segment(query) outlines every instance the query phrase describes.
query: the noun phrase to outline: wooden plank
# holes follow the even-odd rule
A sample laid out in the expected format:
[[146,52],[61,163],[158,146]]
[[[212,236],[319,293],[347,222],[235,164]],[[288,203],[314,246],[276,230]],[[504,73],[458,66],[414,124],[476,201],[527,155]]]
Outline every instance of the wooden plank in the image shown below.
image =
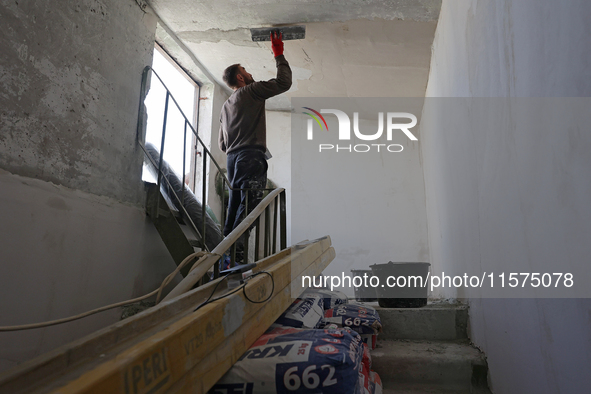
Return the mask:
[[[305,240],[283,251],[278,253],[277,255],[281,255],[289,250],[289,254],[292,254],[293,251],[299,250],[306,246],[310,244],[310,240]],[[252,269],[255,273],[265,269],[274,263],[274,261],[267,258],[257,263],[256,267]],[[320,244],[320,249],[324,251],[328,249],[331,245],[331,240],[329,236],[326,236],[313,241]]]
[[[233,332],[250,319],[263,305],[249,302],[241,290],[227,297],[210,304],[174,323],[170,327],[135,345],[59,389],[56,393],[154,393],[166,390],[208,354],[212,352]],[[322,254],[322,242],[317,242],[309,245],[265,270],[273,276],[275,284],[274,294],[280,292],[290,285],[292,275],[291,264],[295,259],[301,265],[308,255],[315,256],[314,260]],[[266,275],[261,275],[252,279],[247,288],[250,298],[255,301],[261,301],[268,297],[271,286],[271,279]],[[285,304],[277,306],[285,310],[291,302],[289,299]]]
[[[23,392],[46,392],[52,388],[58,393],[159,393],[163,392],[223,343],[236,330],[253,319],[264,305],[273,304],[266,309],[278,308],[284,310],[292,300],[287,300],[285,305],[280,306],[273,301],[268,301],[263,304],[255,304],[247,301],[242,290],[227,297],[207,305],[193,313],[191,308],[195,308],[195,303],[179,318],[169,324],[165,320],[160,322],[161,329],[129,347],[122,348],[115,356],[107,354],[104,361],[100,360],[90,367],[83,363],[72,371],[62,371],[67,374],[40,390],[19,390]],[[292,276],[292,257],[295,262],[294,269],[302,271],[309,266],[313,266],[323,253],[323,248],[330,247],[329,238],[311,244],[291,253],[282,252],[284,257],[266,269],[273,277],[275,281],[274,297],[283,290],[288,292]],[[259,301],[269,296],[271,281],[267,275],[260,275],[251,279],[246,292],[252,300]],[[184,295],[169,303],[168,307],[181,302],[188,296]],[[9,386],[0,384],[0,388],[4,389]],[[258,330],[269,327],[257,326]],[[20,378],[26,377],[31,374],[23,374]],[[27,372],[35,371],[34,367]],[[12,385],[16,390],[20,387]]]
[[[229,336],[215,350],[211,352],[188,373],[180,379],[165,393],[206,393],[232,366],[239,358],[270,326],[301,293],[291,293],[289,285],[276,295],[267,303],[249,320]],[[335,257],[335,250],[331,247],[295,277],[297,279],[304,275],[312,276],[319,275]]]
[[[120,321],[61,347],[28,361],[0,374],[0,393],[29,393],[37,387],[47,387],[47,381],[58,374],[62,373],[90,360],[96,360],[103,354],[111,352],[114,348],[123,346],[128,342],[137,340],[141,333],[148,332],[164,322],[179,319],[185,314],[191,312],[196,306],[205,301],[219,280],[215,280],[201,287],[192,290],[179,297],[173,302],[162,302],[156,306],[124,320]],[[291,254],[291,247],[256,263],[267,266],[271,265]],[[226,283],[221,283],[216,292],[216,296],[227,291]]]

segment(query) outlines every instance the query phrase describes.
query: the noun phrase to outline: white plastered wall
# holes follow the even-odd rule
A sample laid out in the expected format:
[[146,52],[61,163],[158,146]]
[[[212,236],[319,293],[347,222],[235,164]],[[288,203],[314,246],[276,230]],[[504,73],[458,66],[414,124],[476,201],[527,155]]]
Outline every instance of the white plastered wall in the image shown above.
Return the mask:
[[[267,131],[267,145],[273,157],[268,162],[268,178],[272,180],[277,187],[286,189],[286,203],[287,235],[287,246],[291,245],[291,198],[292,194],[291,183],[291,113],[283,111],[266,111]],[[292,240],[297,243],[302,240]]]
[[[430,249],[435,273],[481,262],[502,262],[529,259],[537,264],[555,264],[562,259],[565,268],[574,263],[585,264],[591,256],[589,245],[591,213],[588,202],[591,185],[583,168],[591,168],[591,140],[588,133],[557,129],[553,135],[539,136],[510,127],[484,135],[476,117],[468,111],[460,115],[475,125],[469,136],[439,123],[446,115],[426,103],[423,115],[422,134]],[[588,20],[591,16],[591,3],[584,1],[444,0],[436,34],[427,97],[579,97],[591,95],[591,49]],[[492,390],[496,393],[585,393],[591,385],[588,372],[591,368],[591,301],[587,299],[491,299],[469,298],[471,340],[487,354]],[[438,294],[448,297],[462,296],[459,292],[447,290]]]
[[[351,276],[351,269],[369,269],[370,265],[391,262],[429,262],[429,256],[422,163],[419,152],[421,135],[417,134],[418,141],[411,141],[401,133],[389,142],[385,137],[377,141],[362,141],[355,138],[349,141],[338,141],[336,132],[322,134],[332,144],[339,144],[344,147],[362,143],[395,143],[403,146],[403,152],[387,152],[384,146],[378,154],[375,147],[371,152],[364,153],[332,150],[320,153],[317,141],[292,144],[292,240],[296,242],[330,235],[337,256],[323,272],[324,276]],[[377,122],[360,119],[360,130],[378,130]],[[328,130],[338,130],[336,117],[326,115]],[[354,297],[354,289],[347,284],[338,288],[349,296]],[[299,124],[304,125],[308,117],[301,114],[291,114],[301,119]],[[294,138],[297,133],[306,133],[304,128],[293,133]]]

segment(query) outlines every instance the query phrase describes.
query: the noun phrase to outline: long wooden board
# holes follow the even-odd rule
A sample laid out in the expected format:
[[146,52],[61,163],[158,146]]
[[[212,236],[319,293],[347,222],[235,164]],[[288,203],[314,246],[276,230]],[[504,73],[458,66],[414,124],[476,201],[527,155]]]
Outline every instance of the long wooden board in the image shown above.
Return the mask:
[[[267,303],[248,321],[230,335],[215,351],[211,352],[187,374],[168,390],[167,393],[206,393],[225,373],[238,359],[267,329],[284,311],[294,300],[288,284],[281,292],[274,296],[272,302]],[[329,248],[318,258],[295,278],[296,280],[303,275],[308,275],[312,276],[319,275],[322,271],[335,257],[335,252],[333,248]]]
[[[205,285],[190,291],[170,302],[163,302],[151,308],[129,318],[111,325],[31,360],[27,361],[12,369],[0,374],[0,393],[27,393],[38,387],[46,387],[48,381],[61,372],[74,369],[77,365],[86,363],[90,360],[96,360],[103,355],[116,352],[118,348],[137,342],[147,333],[157,331],[159,326],[181,318],[201,303],[206,300],[219,280],[215,280]],[[262,260],[258,264],[264,264],[271,265],[291,254],[291,247]],[[215,296],[221,295],[228,290],[224,282],[218,286]]]
[[[42,393],[46,392],[65,393],[125,393],[206,392],[245,350],[256,340],[299,294],[292,293],[291,281],[302,275],[317,275],[334,259],[334,251],[330,246],[330,238],[326,237],[289,252],[285,251],[261,261],[260,267],[273,276],[274,290],[271,294],[271,278],[264,274],[251,279],[246,289],[249,298],[255,301],[270,300],[260,304],[248,302],[242,290],[206,305],[197,311],[192,310],[212,293],[214,282],[158,306],[152,311],[117,324],[35,360],[0,377],[0,393]],[[228,290],[221,284],[216,296]],[[115,342],[110,346],[106,343],[109,339]],[[87,358],[80,350],[87,350]]]

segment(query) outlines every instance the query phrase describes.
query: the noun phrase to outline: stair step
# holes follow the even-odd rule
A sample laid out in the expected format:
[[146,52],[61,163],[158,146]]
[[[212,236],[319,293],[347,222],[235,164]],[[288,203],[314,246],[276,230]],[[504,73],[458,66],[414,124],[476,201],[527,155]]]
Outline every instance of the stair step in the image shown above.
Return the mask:
[[[177,221],[163,195],[159,190],[156,184],[148,183],[144,183],[147,191],[146,212],[151,219],[177,266],[190,254],[194,253],[194,249],[187,239],[186,235]],[[186,276],[189,272],[191,266],[185,266],[181,271],[182,276]]]
[[383,340],[379,339],[377,348],[371,352],[373,369],[380,375],[384,388],[390,390],[404,390],[417,384],[451,392],[473,392],[475,388],[486,388],[487,372],[487,364],[484,356],[480,351],[469,344],[468,340],[447,341]]
[[384,329],[378,339],[383,340],[409,339],[424,340],[450,340],[467,339],[468,306],[462,304],[438,303],[430,303],[423,307],[419,308],[382,308],[376,303],[368,303],[378,311]]
[[395,388],[383,388],[383,394],[492,394],[488,388],[481,388],[465,390],[457,390],[445,388],[440,385],[411,384],[405,385],[399,385]]

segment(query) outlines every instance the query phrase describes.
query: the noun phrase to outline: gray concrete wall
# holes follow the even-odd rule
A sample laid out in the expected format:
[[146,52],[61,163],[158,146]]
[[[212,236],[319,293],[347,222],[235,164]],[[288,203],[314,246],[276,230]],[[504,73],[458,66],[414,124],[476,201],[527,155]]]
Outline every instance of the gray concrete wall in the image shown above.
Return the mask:
[[[591,188],[587,169],[591,167],[591,139],[584,129],[557,129],[541,134],[515,124],[515,117],[502,118],[502,127],[496,130],[480,126],[485,111],[476,116],[468,105],[464,112],[454,114],[472,125],[469,131],[445,126],[441,121],[450,118],[439,106],[426,103],[421,127],[431,259],[435,273],[471,267],[507,267],[508,262],[531,264],[530,270],[543,264],[566,269],[574,264],[587,264],[591,255],[589,243],[591,214],[588,199]],[[427,97],[587,97],[591,95],[591,46],[588,21],[591,16],[591,3],[584,1],[446,0],[443,4],[435,39]],[[591,299],[480,299],[477,293],[448,290],[437,293],[445,297],[467,296],[470,303],[470,332],[472,340],[487,353],[493,393],[575,393],[588,391],[590,385],[591,355]],[[552,122],[560,122],[559,114],[546,114]],[[489,121],[498,122],[491,109]]]
[[323,1],[295,0],[287,3],[270,0],[245,0],[240,2],[240,12],[235,12],[236,0],[216,0],[215,4],[177,0],[150,0],[151,4],[158,14],[213,75],[213,80],[224,86],[221,76],[228,64],[241,63],[252,75],[255,80],[267,80],[276,76],[270,42],[253,42],[249,29],[255,27],[306,24],[306,39],[285,42],[285,56],[292,68],[293,82],[289,92],[268,100],[266,107],[271,110],[290,110],[290,97],[423,97],[429,70],[430,52],[441,0],[372,1],[358,0]]
[[0,60],[0,167],[15,174],[39,179],[132,203],[140,203],[142,196],[140,177],[142,155],[135,142],[135,133],[142,68],[151,63],[156,20],[153,15],[143,12],[133,0],[84,0],[59,2],[45,1],[1,1],[0,6],[0,51],[3,55]]
[[[136,143],[136,127],[141,75],[144,66],[151,64],[156,22],[154,15],[142,12],[134,0],[33,1],[2,1],[0,5],[0,184],[0,325],[18,325],[65,317],[152,291],[175,266],[153,226],[145,216],[143,208],[144,193],[141,177],[142,154]],[[0,371],[117,321],[122,311],[117,309],[75,322],[43,329],[0,334]]]
[[[0,169],[0,263],[0,326],[36,323],[75,315],[99,307],[143,295],[157,288],[165,277],[176,267],[155,229],[140,207],[121,203],[113,199],[70,189],[44,181],[10,174]],[[57,347],[119,320],[122,310],[119,308],[66,324],[33,330],[0,333],[0,371]]]

